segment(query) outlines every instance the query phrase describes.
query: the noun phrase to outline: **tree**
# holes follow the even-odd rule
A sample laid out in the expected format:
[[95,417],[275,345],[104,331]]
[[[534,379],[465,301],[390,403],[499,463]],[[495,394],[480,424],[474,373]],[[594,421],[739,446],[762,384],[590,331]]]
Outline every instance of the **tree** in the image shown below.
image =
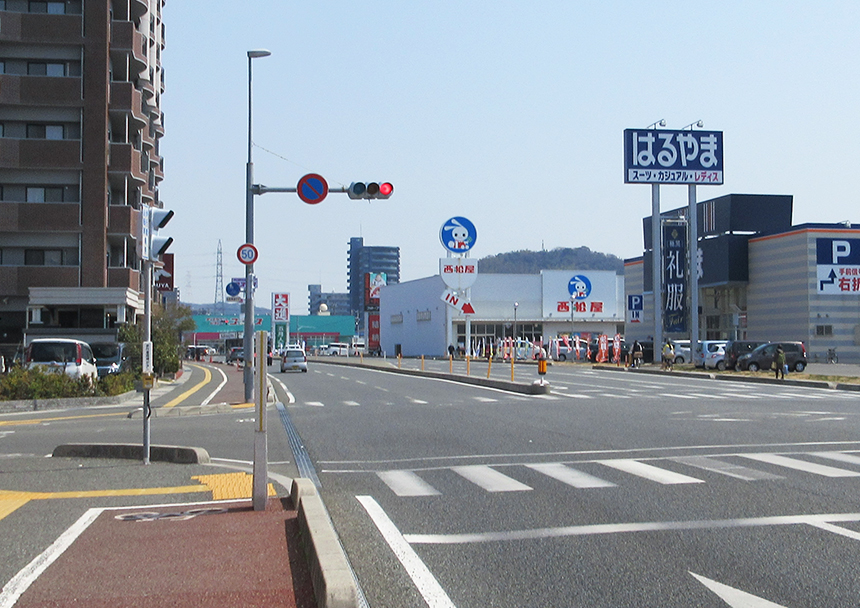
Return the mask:
[[[166,308],[154,303],[152,307],[152,317],[151,336],[153,344],[153,364],[155,375],[160,376],[178,371],[181,366],[179,350],[182,332],[193,331],[196,327],[195,323],[191,316],[191,308],[181,305],[172,305]],[[119,334],[120,341],[125,342],[129,345],[129,359],[136,375],[141,374],[142,362],[142,346],[144,329],[143,322],[132,325],[127,325],[122,327]]]

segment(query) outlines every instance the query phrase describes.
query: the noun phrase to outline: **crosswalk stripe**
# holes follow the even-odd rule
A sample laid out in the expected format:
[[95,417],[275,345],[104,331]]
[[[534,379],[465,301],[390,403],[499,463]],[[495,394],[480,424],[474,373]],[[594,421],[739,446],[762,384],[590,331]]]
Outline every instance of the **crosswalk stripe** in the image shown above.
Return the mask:
[[740,456],[766,463],[823,476],[830,477],[860,477],[860,472],[852,471],[829,466],[823,465],[775,454],[761,453],[763,454],[741,454]]
[[573,487],[583,489],[588,488],[615,487],[616,484],[577,470],[561,463],[539,463],[537,464],[528,464],[527,467],[564,483]]
[[411,471],[399,470],[377,472],[377,476],[398,496],[427,496],[440,495],[439,491],[419,477],[418,475]]
[[838,452],[816,452],[812,455],[819,457],[825,458],[842,462],[851,464],[860,465],[860,456]]
[[665,485],[703,483],[705,482],[699,479],[680,474],[631,459],[616,459],[612,460],[597,460],[597,462],[606,466]]
[[733,464],[709,457],[703,456],[690,456],[688,457],[674,457],[672,460],[679,463],[743,480],[750,481],[780,479],[784,477],[738,465]]
[[351,406],[359,406],[360,404],[358,402],[354,401],[343,401],[344,405]]
[[503,492],[526,491],[532,490],[532,488],[485,465],[452,466],[452,470],[466,479],[489,492]]

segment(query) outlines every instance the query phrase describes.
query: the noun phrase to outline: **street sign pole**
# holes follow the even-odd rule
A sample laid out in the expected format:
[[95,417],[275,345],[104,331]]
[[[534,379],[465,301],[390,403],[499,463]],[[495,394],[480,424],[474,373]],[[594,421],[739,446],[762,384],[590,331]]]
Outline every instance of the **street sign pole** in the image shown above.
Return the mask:
[[255,399],[256,423],[254,442],[254,455],[252,489],[252,502],[254,511],[265,511],[268,495],[267,448],[267,418],[266,414],[267,390],[266,360],[267,354],[267,331],[256,331],[256,360],[253,365],[245,361],[246,369],[250,368],[256,370],[256,395]]

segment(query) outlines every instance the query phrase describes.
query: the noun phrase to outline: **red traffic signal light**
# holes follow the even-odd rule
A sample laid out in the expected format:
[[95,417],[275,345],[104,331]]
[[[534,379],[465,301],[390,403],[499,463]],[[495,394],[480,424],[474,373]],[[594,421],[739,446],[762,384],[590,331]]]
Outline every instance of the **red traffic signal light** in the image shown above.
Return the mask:
[[379,182],[352,182],[348,188],[347,193],[350,199],[387,199],[393,194],[394,188],[390,182],[377,183]]

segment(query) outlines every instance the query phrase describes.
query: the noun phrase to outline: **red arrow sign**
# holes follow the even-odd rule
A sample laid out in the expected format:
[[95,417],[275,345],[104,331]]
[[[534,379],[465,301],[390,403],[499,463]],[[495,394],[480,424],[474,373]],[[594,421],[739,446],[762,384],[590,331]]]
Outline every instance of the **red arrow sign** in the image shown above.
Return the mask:
[[450,306],[458,310],[463,314],[476,314],[470,302],[464,300],[458,293],[451,289],[447,289],[442,293],[441,298],[444,301]]

